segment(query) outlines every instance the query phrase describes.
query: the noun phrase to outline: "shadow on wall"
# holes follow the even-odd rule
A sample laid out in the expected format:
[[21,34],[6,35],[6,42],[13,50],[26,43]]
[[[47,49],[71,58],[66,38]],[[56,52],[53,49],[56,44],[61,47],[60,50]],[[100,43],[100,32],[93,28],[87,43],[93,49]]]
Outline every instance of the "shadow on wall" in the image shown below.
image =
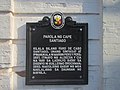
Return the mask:
[[17,33],[18,31],[18,36],[16,37],[20,40],[16,40],[14,41],[15,47],[14,46],[15,50],[14,53],[17,55],[14,57],[16,57],[15,61],[16,59],[15,63],[16,61],[15,69],[14,70],[16,74],[22,77],[25,77],[25,73],[26,59],[26,39],[25,41],[26,37],[26,24],[22,25],[22,26],[18,28]]
[[18,39],[24,39],[25,41],[26,37],[26,24],[22,25],[21,27],[19,27],[17,31],[18,35]]
[[39,89],[43,87],[41,86],[42,87],[39,86],[35,86],[36,87],[34,88],[35,87],[33,86],[27,86],[25,85],[25,81],[26,71],[25,70],[26,66],[25,68],[26,64],[26,39],[25,41],[26,35],[26,24],[22,25],[22,26],[18,28],[18,36],[19,40],[17,40],[14,42],[15,46],[15,51],[14,51],[16,55],[16,59],[15,60],[16,64],[13,71],[15,72],[13,75],[14,79],[13,84],[14,85],[13,89],[16,90],[32,90],[33,88],[36,89],[36,90],[40,90]]
[[111,59],[104,61],[104,87],[105,89],[103,90],[118,90],[119,89],[120,81],[120,56],[113,56],[117,58],[112,58],[112,57],[111,55]]

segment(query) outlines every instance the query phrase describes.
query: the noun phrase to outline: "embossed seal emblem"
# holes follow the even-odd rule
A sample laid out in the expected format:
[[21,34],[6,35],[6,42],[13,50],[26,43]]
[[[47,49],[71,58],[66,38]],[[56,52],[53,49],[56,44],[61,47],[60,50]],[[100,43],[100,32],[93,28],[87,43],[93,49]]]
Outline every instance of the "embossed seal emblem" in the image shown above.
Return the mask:
[[52,14],[51,17],[51,26],[55,29],[59,29],[63,28],[65,23],[64,16],[61,12],[56,12]]

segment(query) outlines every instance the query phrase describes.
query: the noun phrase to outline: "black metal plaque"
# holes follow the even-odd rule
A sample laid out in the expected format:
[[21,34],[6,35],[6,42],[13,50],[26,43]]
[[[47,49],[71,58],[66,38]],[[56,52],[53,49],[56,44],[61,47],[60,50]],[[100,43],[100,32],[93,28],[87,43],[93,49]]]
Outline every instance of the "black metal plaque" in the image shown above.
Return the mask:
[[73,21],[71,17],[66,17],[64,22],[64,26],[63,26],[60,28],[55,28],[62,23],[57,23],[52,22],[57,25],[56,26],[54,29],[54,27],[52,27],[50,20],[50,18],[46,17],[44,17],[43,20],[36,23],[27,23],[26,26],[26,51],[26,85],[71,85],[88,84],[88,24],[86,23],[76,23],[76,21]]

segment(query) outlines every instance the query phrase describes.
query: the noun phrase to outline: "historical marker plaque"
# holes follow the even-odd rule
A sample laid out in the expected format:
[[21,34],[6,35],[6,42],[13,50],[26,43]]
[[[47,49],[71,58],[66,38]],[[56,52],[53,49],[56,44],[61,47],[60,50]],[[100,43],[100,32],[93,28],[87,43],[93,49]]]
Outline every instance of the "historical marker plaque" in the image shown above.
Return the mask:
[[72,21],[72,19],[71,17],[67,17],[64,19],[62,14],[60,13],[55,13],[51,18],[51,19],[47,17],[44,17],[43,20],[36,23],[27,23],[26,26],[27,30],[26,31],[26,40],[27,44],[26,55],[27,59],[26,64],[26,84],[29,85],[52,85],[56,84],[61,85],[70,85],[75,84],[73,85],[82,84],[87,84],[88,82],[88,24],[86,23],[76,23],[76,21]]

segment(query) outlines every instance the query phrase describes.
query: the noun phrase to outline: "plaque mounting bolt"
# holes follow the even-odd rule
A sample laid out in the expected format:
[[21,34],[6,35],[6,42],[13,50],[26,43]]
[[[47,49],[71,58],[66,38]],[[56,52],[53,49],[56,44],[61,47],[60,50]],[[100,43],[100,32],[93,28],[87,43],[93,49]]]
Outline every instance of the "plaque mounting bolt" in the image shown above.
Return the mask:
[[34,31],[35,31],[35,28],[31,29]]
[[82,76],[78,76],[81,78],[82,78]]
[[36,78],[34,77],[36,76],[32,76],[32,79]]
[[82,28],[80,28],[80,31],[82,31]]

